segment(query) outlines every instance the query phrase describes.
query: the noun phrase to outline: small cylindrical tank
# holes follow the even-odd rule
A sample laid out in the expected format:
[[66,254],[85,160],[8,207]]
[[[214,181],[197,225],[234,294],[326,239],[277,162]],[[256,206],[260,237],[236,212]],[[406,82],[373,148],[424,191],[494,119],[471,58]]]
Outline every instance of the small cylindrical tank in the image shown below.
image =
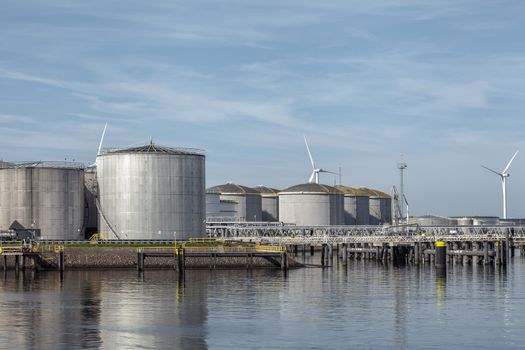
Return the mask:
[[70,240],[83,239],[85,226],[84,217],[84,166],[78,163],[64,162],[40,162],[17,164],[12,163],[0,168],[0,229],[7,229],[16,220],[23,228],[40,230],[40,238],[45,239]]
[[260,193],[253,188],[229,182],[225,184],[212,187],[207,189],[207,193],[215,193],[220,195],[221,203],[230,204],[232,202],[236,203],[234,217],[238,221],[261,221],[262,217],[262,202]]
[[343,193],[337,189],[330,186],[312,183],[308,183],[290,187],[284,190],[279,193],[279,221],[294,224],[301,226],[313,226],[344,225],[344,202]]

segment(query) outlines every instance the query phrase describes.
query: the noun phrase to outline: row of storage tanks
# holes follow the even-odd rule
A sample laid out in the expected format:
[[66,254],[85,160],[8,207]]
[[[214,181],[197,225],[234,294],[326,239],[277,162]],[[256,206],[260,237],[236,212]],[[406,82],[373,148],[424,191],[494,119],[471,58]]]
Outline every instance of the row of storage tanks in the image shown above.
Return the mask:
[[42,239],[83,239],[98,231],[111,239],[184,239],[205,235],[205,155],[199,150],[167,148],[151,143],[144,146],[106,151],[97,156],[95,168],[85,169],[81,164],[48,162],[20,163],[0,162],[0,231],[15,227],[38,231]]
[[[85,168],[81,164],[71,163],[42,162],[24,163],[0,162],[0,231],[15,227],[38,231],[43,239],[83,239],[98,231],[110,239],[186,239],[205,235],[206,217],[210,220],[283,222],[303,226],[332,225],[379,225],[391,222],[391,197],[383,192],[371,189],[340,186],[333,187],[314,183],[296,185],[280,191],[262,186],[250,187],[229,183],[205,189],[205,154],[198,150],[162,147],[152,142],[144,146],[106,151],[97,156],[96,167]],[[442,218],[429,216],[416,219],[421,225],[486,225],[498,223],[498,218]]]
[[249,187],[232,183],[228,183],[209,188],[206,192],[206,211],[208,220],[239,221],[257,221],[280,222],[302,226],[339,225],[378,225],[391,223],[391,197],[386,193],[376,190],[365,188],[356,188],[338,185],[334,187],[315,183],[302,184],[293,186],[280,191],[265,186]]

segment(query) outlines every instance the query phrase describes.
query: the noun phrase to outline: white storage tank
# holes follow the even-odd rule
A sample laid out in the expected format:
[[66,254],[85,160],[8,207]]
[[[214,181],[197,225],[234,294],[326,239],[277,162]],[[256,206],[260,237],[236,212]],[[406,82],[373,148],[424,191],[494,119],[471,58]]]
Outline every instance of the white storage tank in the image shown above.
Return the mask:
[[416,223],[422,226],[456,226],[457,222],[457,220],[446,217],[437,216],[433,215],[426,215],[415,218],[414,218],[409,222],[412,223]]
[[144,146],[104,151],[96,160],[99,204],[99,225],[101,233],[107,233],[111,238],[130,239],[188,239],[194,237],[201,237],[205,235],[205,156],[202,150],[162,147],[152,142]]
[[7,229],[16,219],[24,228],[40,230],[41,239],[71,240],[83,239],[85,226],[84,217],[84,166],[78,163],[64,162],[41,162],[17,164],[13,163],[6,163],[0,169],[0,229]]
[[472,226],[473,224],[473,219],[468,217],[464,217],[460,218],[457,218],[457,225],[460,226]]
[[313,183],[308,183],[290,187],[284,190],[279,193],[279,221],[287,223],[295,224],[299,226],[313,226],[344,225],[344,201],[342,192],[333,187],[325,185]]
[[341,185],[337,185],[336,188],[341,191],[344,195],[344,225],[369,225],[370,199],[366,191],[356,188]]
[[495,226],[499,225],[499,217],[495,217],[487,216],[484,217],[481,216],[477,217],[473,217],[473,225],[476,226]]
[[253,188],[260,193],[261,197],[262,205],[262,221],[269,222],[274,222],[279,221],[279,199],[278,195],[279,191],[273,188],[268,187],[260,185]]
[[[215,193],[220,195],[221,205],[221,213],[227,209],[231,209],[231,205],[235,203],[234,212],[232,216],[236,221],[262,221],[262,204],[261,197],[258,191],[253,188],[229,182],[225,184],[212,187],[206,190],[207,193]],[[223,202],[227,208],[223,208]]]

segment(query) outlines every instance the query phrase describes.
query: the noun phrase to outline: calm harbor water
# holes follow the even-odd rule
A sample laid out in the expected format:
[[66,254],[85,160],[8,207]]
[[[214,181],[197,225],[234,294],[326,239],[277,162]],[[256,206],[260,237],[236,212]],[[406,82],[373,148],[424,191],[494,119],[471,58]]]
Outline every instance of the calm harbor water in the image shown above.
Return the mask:
[[522,348],[525,341],[525,260],[516,256],[507,271],[492,267],[472,266],[449,268],[446,278],[437,276],[432,268],[412,266],[398,267],[381,265],[375,262],[351,261],[347,268],[340,265],[328,269],[310,268],[292,270],[286,275],[277,270],[188,270],[182,282],[174,271],[147,271],[140,276],[135,270],[117,271],[66,271],[62,279],[57,272],[24,273],[18,277],[10,270],[0,283],[0,348],[17,349],[21,348],[64,349],[89,348],[124,349],[225,349],[272,348],[295,349],[388,348]]

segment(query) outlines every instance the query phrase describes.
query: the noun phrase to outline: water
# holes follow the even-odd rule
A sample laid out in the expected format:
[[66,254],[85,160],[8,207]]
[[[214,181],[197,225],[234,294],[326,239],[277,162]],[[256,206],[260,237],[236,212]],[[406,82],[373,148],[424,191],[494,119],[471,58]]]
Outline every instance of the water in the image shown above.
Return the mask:
[[287,277],[279,270],[189,270],[182,282],[174,271],[147,271],[141,276],[135,270],[117,271],[66,271],[62,279],[57,272],[26,273],[17,277],[10,270],[0,284],[0,348],[50,348],[57,349],[96,348],[119,349],[247,349],[269,348],[302,349],[382,348],[521,348],[525,338],[523,327],[525,323],[525,260],[516,257],[507,272],[494,267],[472,266],[449,268],[446,278],[438,277],[432,268],[412,266],[400,267],[384,266],[374,262],[351,261],[347,268],[339,265],[329,269],[308,268],[289,271]]

